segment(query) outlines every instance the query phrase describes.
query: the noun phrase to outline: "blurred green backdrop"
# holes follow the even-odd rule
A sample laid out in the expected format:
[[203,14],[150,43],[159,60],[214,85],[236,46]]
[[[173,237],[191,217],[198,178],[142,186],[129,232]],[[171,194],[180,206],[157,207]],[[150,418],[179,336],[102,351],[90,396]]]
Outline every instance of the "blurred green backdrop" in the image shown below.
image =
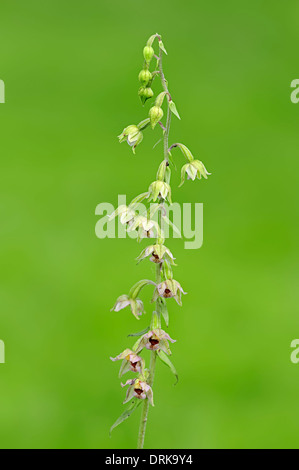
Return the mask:
[[[299,393],[299,366],[290,362],[290,341],[299,336],[298,295],[298,105],[290,102],[290,82],[298,77],[299,2],[247,1],[155,1],[145,4],[135,1],[2,0],[0,10],[0,46],[1,77],[6,83],[6,103],[0,106],[1,140],[1,234],[0,337],[6,344],[6,364],[0,364],[0,445],[4,448],[135,448],[140,411],[108,437],[108,428],[122,411],[123,390],[119,387],[118,366],[108,360],[129,344],[125,335],[147,326],[147,316],[137,323],[128,309],[113,314],[109,311],[117,296],[126,292],[137,279],[154,275],[151,262],[135,266],[134,260],[146,243],[138,245],[132,240],[98,240],[94,234],[96,205],[104,200],[116,205],[118,193],[132,197],[148,188],[161,158],[161,146],[152,149],[160,131],[147,132],[135,158],[127,144],[119,145],[116,137],[125,126],[143,119],[150,105],[140,107],[137,76],[142,64],[142,48],[150,34],[161,32],[168,54],[163,63],[170,88],[183,120],[173,119],[170,141],[184,141],[213,174],[208,181],[188,182],[178,190],[179,175],[174,176],[173,198],[176,202],[204,202],[204,245],[199,251],[184,250],[182,240],[168,241],[177,258],[176,276],[187,292],[181,309],[171,300],[170,335],[178,340],[171,350],[181,379],[175,388],[171,373],[159,363],[155,383],[155,408],[150,410],[146,441],[148,448],[205,448],[298,447]],[[179,167],[183,161],[178,150],[174,155]]]

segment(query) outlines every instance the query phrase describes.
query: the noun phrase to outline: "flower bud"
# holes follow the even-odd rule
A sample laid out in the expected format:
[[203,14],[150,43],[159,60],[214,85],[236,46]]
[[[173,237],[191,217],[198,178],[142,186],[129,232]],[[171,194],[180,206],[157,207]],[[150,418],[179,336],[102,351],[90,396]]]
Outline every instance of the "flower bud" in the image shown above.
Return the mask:
[[157,180],[164,181],[166,169],[166,160],[163,160],[158,169],[157,176]]
[[156,125],[162,118],[164,113],[163,112],[162,108],[157,106],[153,106],[149,111],[149,115],[152,129],[154,129]]
[[151,98],[152,96],[153,98],[154,93],[152,89],[150,87],[146,87],[144,90],[144,97],[147,99]]
[[162,106],[164,99],[167,93],[163,91],[163,92],[160,93],[157,97],[155,102],[155,106],[160,107]]
[[154,49],[150,46],[145,46],[143,50],[143,54],[144,58],[147,63],[151,63],[150,62],[154,54]]
[[154,94],[153,90],[149,87],[141,87],[138,92],[138,94],[140,97],[142,104],[144,104],[145,103],[147,99],[152,98]]
[[140,82],[143,86],[146,86],[151,79],[152,79],[152,75],[150,71],[148,70],[141,70],[141,71],[138,76],[138,78]]

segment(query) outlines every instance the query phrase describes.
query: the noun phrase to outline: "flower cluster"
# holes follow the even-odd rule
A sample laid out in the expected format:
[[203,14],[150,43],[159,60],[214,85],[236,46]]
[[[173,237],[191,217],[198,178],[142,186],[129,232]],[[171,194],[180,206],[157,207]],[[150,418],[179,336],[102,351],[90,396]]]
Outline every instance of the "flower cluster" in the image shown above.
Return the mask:
[[[143,288],[149,286],[153,288],[152,304],[155,301],[155,308],[147,322],[145,330],[130,336],[137,336],[138,338],[134,345],[127,348],[115,357],[111,357],[111,361],[121,361],[119,376],[129,373],[137,374],[121,386],[129,386],[123,403],[130,403],[129,407],[114,424],[112,429],[130,416],[140,403],[144,402],[139,434],[138,447],[143,448],[144,437],[149,403],[153,406],[153,390],[154,372],[157,358],[167,365],[177,378],[177,373],[174,366],[169,358],[171,354],[169,343],[176,342],[162,328],[162,321],[168,328],[169,323],[168,300],[174,298],[178,305],[182,306],[182,294],[186,294],[181,285],[173,276],[174,256],[170,250],[165,244],[165,237],[161,226],[166,204],[172,204],[170,179],[171,175],[170,163],[172,162],[171,149],[178,147],[188,161],[181,169],[181,186],[185,179],[185,174],[192,181],[203,176],[206,180],[209,174],[201,161],[195,160],[191,152],[184,144],[176,143],[169,147],[168,142],[171,118],[172,114],[180,119],[176,106],[168,90],[168,83],[165,78],[162,65],[162,58],[166,51],[160,35],[154,34],[147,42],[143,50],[144,65],[138,76],[140,87],[138,93],[144,106],[146,101],[154,96],[152,85],[156,76],[160,78],[163,90],[156,96],[153,106],[148,110],[148,116],[138,124],[132,124],[126,127],[119,136],[119,142],[127,142],[135,154],[136,147],[142,142],[144,130],[148,128],[155,129],[158,123],[163,132],[163,159],[159,167],[154,181],[149,184],[147,191],[135,197],[128,206],[123,205],[110,215],[110,219],[118,216],[128,232],[136,231],[138,241],[148,238],[154,239],[149,246],[145,247],[137,258],[138,263],[148,258],[155,265],[156,277],[154,281],[146,279],[137,282],[128,293],[117,298],[112,310],[118,312],[129,307],[135,318],[139,320],[145,311],[143,302],[140,297]],[[149,203],[153,201],[155,208],[150,207],[144,212],[138,210],[138,203],[145,202]],[[147,368],[144,355],[145,351],[150,351],[150,362]],[[163,106],[166,107],[166,124],[161,122],[164,115]],[[157,39],[159,52],[155,55],[154,44]],[[156,59],[156,68],[150,70],[153,59]]]

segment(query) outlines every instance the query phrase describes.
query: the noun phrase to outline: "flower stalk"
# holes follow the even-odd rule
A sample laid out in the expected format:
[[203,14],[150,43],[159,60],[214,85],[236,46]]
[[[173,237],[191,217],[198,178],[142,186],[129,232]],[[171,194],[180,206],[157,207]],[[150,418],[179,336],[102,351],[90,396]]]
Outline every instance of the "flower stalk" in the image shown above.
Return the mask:
[[[154,406],[153,397],[153,387],[157,358],[167,365],[178,381],[177,371],[169,358],[171,351],[168,342],[175,343],[162,328],[162,319],[168,329],[169,323],[168,301],[173,297],[180,306],[182,305],[181,296],[185,293],[181,285],[173,276],[174,259],[173,255],[165,243],[163,228],[164,223],[172,224],[166,216],[165,204],[172,204],[170,179],[171,175],[170,164],[172,160],[171,150],[178,147],[189,162],[182,167],[182,185],[186,177],[193,180],[202,176],[206,179],[209,174],[202,163],[194,158],[189,149],[183,144],[172,144],[169,148],[169,138],[172,114],[181,119],[169,91],[163,68],[163,55],[167,54],[160,35],[155,33],[148,40],[143,50],[144,62],[143,67],[138,76],[141,87],[138,92],[143,105],[155,95],[151,87],[156,76],[160,78],[162,90],[157,96],[145,119],[136,125],[132,124],[126,127],[119,136],[120,143],[127,142],[135,154],[136,148],[142,141],[144,137],[143,133],[150,129],[155,130],[157,124],[158,129],[163,132],[163,159],[158,169],[155,181],[150,184],[148,191],[135,197],[128,206],[120,206],[114,213],[110,215],[110,219],[119,216],[122,224],[126,226],[126,231],[137,231],[137,241],[141,242],[145,238],[156,238],[155,242],[145,248],[137,258],[138,263],[147,258],[156,265],[156,272],[155,281],[146,279],[139,281],[130,289],[128,294],[122,295],[118,298],[112,310],[118,312],[128,306],[138,321],[145,312],[143,302],[139,297],[143,288],[147,286],[154,288],[152,300],[155,304],[155,309],[152,313],[150,322],[145,330],[130,336],[140,336],[134,345],[129,347],[115,357],[111,357],[112,361],[122,360],[119,377],[129,372],[138,375],[128,381],[122,386],[128,386],[127,392],[124,403],[129,404],[127,408],[113,425],[110,431],[127,419],[138,407],[142,402],[142,410],[137,443],[138,449],[143,449],[150,405]],[[147,201],[156,203],[153,211],[150,207],[143,215],[136,211],[137,203]],[[147,349],[150,353],[150,361],[147,369],[144,354]],[[150,71],[151,61],[157,59],[156,69]],[[162,122],[164,114],[163,107],[166,108],[166,124]],[[155,53],[154,46],[158,42],[159,54]],[[157,221],[152,218],[157,214]]]

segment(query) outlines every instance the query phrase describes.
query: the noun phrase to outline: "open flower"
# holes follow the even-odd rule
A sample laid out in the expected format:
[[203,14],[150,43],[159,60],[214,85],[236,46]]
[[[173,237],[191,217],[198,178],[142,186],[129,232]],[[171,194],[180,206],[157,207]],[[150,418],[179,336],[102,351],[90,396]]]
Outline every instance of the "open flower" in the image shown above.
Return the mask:
[[136,298],[136,299],[132,298],[127,295],[123,295],[119,297],[118,298],[115,304],[112,308],[111,311],[113,311],[117,312],[127,307],[129,305],[134,316],[138,319],[144,312],[144,307],[143,303],[140,299]]
[[143,367],[144,366],[142,358],[137,355],[136,353],[129,349],[125,349],[124,351],[114,358],[110,357],[111,360],[114,361],[122,360],[123,361],[119,372],[119,377],[130,371],[135,372],[142,373]]
[[174,297],[176,301],[180,306],[182,305],[181,298],[181,293],[186,294],[183,290],[180,284],[180,283],[175,280],[171,279],[169,279],[157,285],[157,287],[155,290],[154,295],[152,301],[155,301],[159,296],[165,298],[169,298]]
[[109,217],[109,220],[113,220],[117,215],[118,217],[119,215],[121,224],[128,224],[133,220],[136,215],[135,211],[129,206],[124,205],[120,205]]
[[159,329],[154,329],[143,335],[139,342],[137,346],[137,350],[139,351],[145,347],[146,349],[154,351],[159,350],[163,351],[170,356],[171,353],[168,341],[173,343],[177,341],[172,339],[171,339],[169,335],[162,329],[158,328]]
[[128,125],[130,126],[126,127],[118,137],[120,143],[124,142],[126,140],[127,142],[132,148],[133,153],[135,154],[135,150],[138,144],[139,145],[143,139],[143,134],[140,130],[138,126],[134,125]]
[[129,385],[129,386],[124,403],[124,404],[131,400],[134,397],[144,400],[144,399],[148,398],[152,406],[154,406],[153,399],[153,393],[152,389],[149,384],[139,379],[131,379],[133,380],[128,380],[125,384],[121,384],[122,387]]
[[154,182],[149,186],[149,201],[153,200],[154,203],[156,201],[158,197],[160,197],[165,200],[167,198],[170,203],[172,203],[171,198],[171,190],[170,186],[166,182],[158,180]]
[[137,261],[139,262],[149,256],[151,256],[150,260],[153,262],[158,264],[163,262],[163,257],[164,257],[169,260],[171,264],[174,264],[174,258],[170,250],[163,245],[161,244],[154,244],[156,245],[151,245],[145,248],[139,256],[138,255]]
[[201,175],[202,176],[206,179],[209,177],[207,176],[212,174],[208,173],[204,165],[201,161],[197,160],[192,160],[191,162],[186,164],[182,167],[181,174],[181,182],[179,186],[182,186],[185,180],[185,174],[187,174],[187,179],[191,179],[193,182],[196,178],[201,179]]
[[132,231],[137,230],[138,232],[139,238],[154,238],[155,234],[159,234],[159,226],[156,221],[151,220],[146,217],[139,215],[137,215],[130,223],[128,229],[128,231]]

